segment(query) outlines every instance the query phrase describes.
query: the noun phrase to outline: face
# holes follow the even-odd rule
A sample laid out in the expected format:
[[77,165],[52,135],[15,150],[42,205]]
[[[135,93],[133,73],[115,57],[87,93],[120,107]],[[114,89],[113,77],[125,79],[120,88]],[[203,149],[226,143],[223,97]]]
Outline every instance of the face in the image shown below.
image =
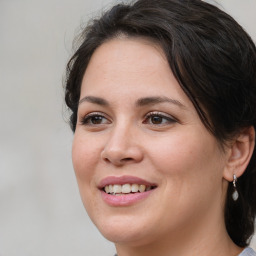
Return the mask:
[[223,183],[223,171],[225,167],[226,159],[216,140],[206,129],[202,123],[193,105],[180,87],[170,69],[163,53],[157,45],[142,39],[134,39],[122,38],[109,41],[100,46],[93,55],[83,77],[76,130],[74,136],[72,158],[82,200],[91,219],[106,238],[117,243],[130,244],[145,244],[157,239],[170,238],[184,231],[194,230],[208,222],[213,223],[219,215],[224,200]]

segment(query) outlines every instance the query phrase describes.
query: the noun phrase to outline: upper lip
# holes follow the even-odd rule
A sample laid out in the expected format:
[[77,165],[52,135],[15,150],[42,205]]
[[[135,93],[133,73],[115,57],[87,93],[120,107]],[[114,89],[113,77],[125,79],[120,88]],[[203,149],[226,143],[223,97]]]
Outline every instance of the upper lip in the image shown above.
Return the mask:
[[105,187],[106,185],[115,184],[121,185],[126,184],[136,184],[150,186],[156,186],[156,184],[143,179],[138,177],[132,176],[128,176],[124,175],[126,176],[119,176],[121,177],[115,176],[109,176],[101,180],[98,186],[101,189]]

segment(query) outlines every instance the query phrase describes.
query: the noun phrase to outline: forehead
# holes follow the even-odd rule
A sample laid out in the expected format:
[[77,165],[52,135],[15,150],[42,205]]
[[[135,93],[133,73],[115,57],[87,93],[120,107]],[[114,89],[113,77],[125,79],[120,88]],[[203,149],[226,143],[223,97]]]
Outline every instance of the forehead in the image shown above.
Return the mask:
[[114,38],[104,43],[96,49],[88,65],[87,70],[89,70],[93,67],[94,68],[99,68],[101,72],[106,71],[118,71],[119,69],[121,72],[123,67],[127,72],[131,72],[137,69],[155,68],[160,65],[166,67],[169,69],[168,63],[164,53],[159,45],[149,40],[142,38]]
[[96,90],[104,87],[105,89],[111,85],[111,89],[122,90],[127,86],[130,90],[142,88],[149,90],[156,89],[156,88],[160,89],[161,85],[172,84],[178,87],[180,87],[173,74],[170,68],[167,60],[160,46],[149,40],[142,38],[115,38],[104,43],[99,47],[96,50],[92,56],[84,75],[82,83],[82,93],[85,86],[87,90]]

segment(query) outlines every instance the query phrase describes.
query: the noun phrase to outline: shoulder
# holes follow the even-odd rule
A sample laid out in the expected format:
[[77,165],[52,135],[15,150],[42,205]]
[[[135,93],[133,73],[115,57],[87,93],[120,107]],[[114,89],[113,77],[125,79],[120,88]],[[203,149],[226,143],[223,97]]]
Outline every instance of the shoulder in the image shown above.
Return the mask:
[[247,247],[249,248],[245,248],[239,255],[240,256],[256,256],[256,252],[251,248]]

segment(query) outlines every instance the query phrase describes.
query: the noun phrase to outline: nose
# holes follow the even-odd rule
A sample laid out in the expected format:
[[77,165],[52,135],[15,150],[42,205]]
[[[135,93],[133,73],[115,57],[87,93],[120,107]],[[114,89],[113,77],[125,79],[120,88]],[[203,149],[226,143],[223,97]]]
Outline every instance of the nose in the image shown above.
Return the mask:
[[102,149],[101,157],[104,161],[112,164],[116,166],[120,166],[125,165],[131,163],[136,163],[140,162],[143,158],[143,152],[141,146],[139,142],[140,141],[138,137],[139,136],[134,129],[125,125],[119,125],[114,128],[110,133],[107,141],[103,150]]

